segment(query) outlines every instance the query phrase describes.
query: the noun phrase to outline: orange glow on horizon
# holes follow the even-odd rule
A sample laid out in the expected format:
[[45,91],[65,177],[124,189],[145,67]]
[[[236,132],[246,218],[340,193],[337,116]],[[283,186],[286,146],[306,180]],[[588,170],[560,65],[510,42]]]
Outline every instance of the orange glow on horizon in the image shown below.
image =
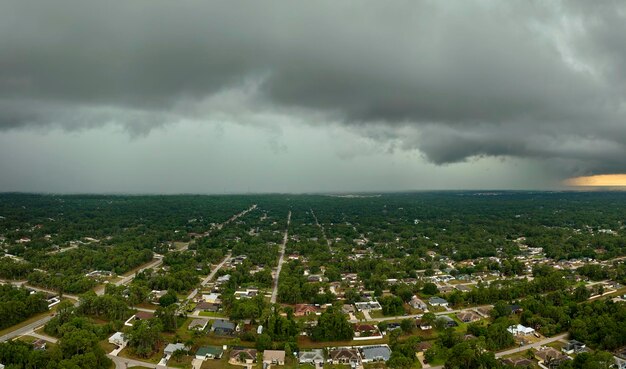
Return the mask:
[[626,174],[608,174],[604,175],[600,175],[586,176],[576,177],[565,180],[565,184],[569,186],[579,186],[598,187],[602,186],[611,187],[615,187],[626,186]]

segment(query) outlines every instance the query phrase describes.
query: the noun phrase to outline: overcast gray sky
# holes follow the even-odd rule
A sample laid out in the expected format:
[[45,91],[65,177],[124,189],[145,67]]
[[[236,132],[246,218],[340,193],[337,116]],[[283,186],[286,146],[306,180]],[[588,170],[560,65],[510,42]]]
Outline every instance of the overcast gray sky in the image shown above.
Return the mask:
[[572,176],[626,172],[626,3],[619,1],[324,1],[108,1],[104,2],[4,0],[0,6],[0,191],[176,193],[355,191],[430,189],[523,189],[558,188],[561,180]]

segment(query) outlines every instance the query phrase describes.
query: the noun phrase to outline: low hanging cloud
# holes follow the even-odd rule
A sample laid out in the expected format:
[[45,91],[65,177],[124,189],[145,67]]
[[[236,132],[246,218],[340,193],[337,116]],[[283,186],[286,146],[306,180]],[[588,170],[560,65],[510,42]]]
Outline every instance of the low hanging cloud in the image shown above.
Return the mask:
[[376,131],[375,139],[397,143],[398,149],[419,150],[433,163],[447,164],[485,156],[532,158],[558,164],[567,175],[626,171],[626,56],[626,5],[622,2],[463,1],[459,2],[425,1],[318,1],[314,2],[160,1],[83,2],[62,0],[54,2],[5,1],[0,12],[0,129],[58,126],[67,129],[87,128],[112,123],[122,124],[133,134],[147,133],[151,128],[184,119],[204,120],[227,115],[232,122],[249,123],[251,115],[278,116],[295,124],[336,122],[367,136]]

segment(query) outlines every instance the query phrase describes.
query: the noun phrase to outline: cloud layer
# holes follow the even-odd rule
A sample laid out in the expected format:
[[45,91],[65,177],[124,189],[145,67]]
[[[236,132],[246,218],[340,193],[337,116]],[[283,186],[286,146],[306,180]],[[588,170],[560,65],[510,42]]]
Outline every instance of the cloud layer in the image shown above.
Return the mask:
[[34,126],[60,126],[67,129],[99,126],[113,122],[124,124],[131,133],[147,132],[153,127],[184,119],[202,120],[226,116],[233,122],[250,123],[252,115],[279,115],[296,124],[339,123],[382,141],[395,142],[398,149],[419,150],[432,163],[447,164],[484,156],[531,158],[550,162],[563,170],[563,175],[626,172],[626,6],[623,2],[457,1],[358,1],[274,2],[202,1],[147,1],[91,2],[62,0],[55,2],[6,1],[0,12],[0,129]]

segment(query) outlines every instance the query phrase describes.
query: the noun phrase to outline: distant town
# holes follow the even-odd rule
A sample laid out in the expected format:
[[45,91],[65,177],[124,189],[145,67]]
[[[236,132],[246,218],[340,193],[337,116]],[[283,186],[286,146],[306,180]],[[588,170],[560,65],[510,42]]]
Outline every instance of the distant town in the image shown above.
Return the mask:
[[0,194],[0,368],[41,368],[43,363],[57,362],[58,368],[405,368],[626,368],[626,192],[460,192],[456,191],[351,195],[303,195],[143,196]]

